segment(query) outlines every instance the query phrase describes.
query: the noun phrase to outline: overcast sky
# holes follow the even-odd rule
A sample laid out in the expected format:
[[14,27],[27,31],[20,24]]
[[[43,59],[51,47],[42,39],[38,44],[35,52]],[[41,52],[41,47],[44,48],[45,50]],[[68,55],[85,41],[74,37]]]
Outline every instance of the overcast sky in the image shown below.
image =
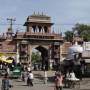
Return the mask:
[[[65,32],[65,31],[70,29],[70,31],[72,27],[77,23],[81,23],[90,24],[90,0],[0,0],[0,31],[3,32],[7,30],[8,25],[6,25],[6,24],[10,23],[7,20],[7,18],[12,18],[10,17],[16,18],[16,19],[15,23],[17,24],[21,24],[21,25],[17,25],[13,27],[15,32],[16,29],[22,30],[23,29],[22,25],[22,23],[23,25],[26,20],[27,16],[34,14],[32,13],[34,12],[39,13],[37,12],[41,13],[43,12],[45,14],[49,16],[51,16],[53,24],[54,23],[56,24],[53,27],[56,31],[61,30],[59,31]],[[2,25],[3,23],[4,25]]]

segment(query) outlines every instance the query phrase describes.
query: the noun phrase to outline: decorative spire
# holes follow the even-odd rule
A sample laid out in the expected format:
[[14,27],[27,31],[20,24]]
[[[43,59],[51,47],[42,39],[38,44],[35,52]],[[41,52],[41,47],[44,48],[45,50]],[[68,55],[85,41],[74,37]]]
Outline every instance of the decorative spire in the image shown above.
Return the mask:
[[34,16],[35,14],[35,10],[33,14]]
[[42,11],[42,17],[44,15]]
[[39,13],[38,11],[38,15],[41,15]]

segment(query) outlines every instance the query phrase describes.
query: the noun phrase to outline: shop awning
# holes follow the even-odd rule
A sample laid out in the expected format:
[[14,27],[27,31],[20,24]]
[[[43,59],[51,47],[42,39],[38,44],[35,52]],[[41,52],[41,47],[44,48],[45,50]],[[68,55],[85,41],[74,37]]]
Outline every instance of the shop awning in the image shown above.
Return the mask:
[[14,61],[6,58],[8,57],[2,56],[1,56],[0,59],[0,61],[7,63],[12,63]]

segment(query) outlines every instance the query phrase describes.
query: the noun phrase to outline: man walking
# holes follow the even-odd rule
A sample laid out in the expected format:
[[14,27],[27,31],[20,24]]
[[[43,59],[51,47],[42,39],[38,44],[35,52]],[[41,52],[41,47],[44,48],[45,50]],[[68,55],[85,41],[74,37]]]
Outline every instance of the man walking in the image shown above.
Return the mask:
[[31,70],[28,75],[27,82],[28,87],[29,86],[33,86],[33,82],[34,76]]
[[8,74],[6,73],[3,79],[2,78],[2,83],[1,90],[9,90],[9,89],[11,86],[9,82]]

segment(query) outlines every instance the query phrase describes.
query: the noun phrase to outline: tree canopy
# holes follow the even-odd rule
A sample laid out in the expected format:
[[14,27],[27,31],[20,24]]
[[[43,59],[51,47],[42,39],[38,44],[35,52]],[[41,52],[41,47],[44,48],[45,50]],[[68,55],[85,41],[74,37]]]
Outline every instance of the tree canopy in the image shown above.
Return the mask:
[[73,32],[71,31],[66,31],[65,34],[65,40],[71,42],[72,42],[73,38]]
[[36,52],[32,52],[32,61],[33,63],[38,62],[41,60],[41,56],[38,51]]
[[66,31],[65,34],[65,40],[70,41],[73,39],[73,35],[74,33],[73,32],[77,31],[78,36],[82,38],[83,38],[84,41],[90,41],[90,25],[80,24],[76,24],[72,29],[72,31]]

